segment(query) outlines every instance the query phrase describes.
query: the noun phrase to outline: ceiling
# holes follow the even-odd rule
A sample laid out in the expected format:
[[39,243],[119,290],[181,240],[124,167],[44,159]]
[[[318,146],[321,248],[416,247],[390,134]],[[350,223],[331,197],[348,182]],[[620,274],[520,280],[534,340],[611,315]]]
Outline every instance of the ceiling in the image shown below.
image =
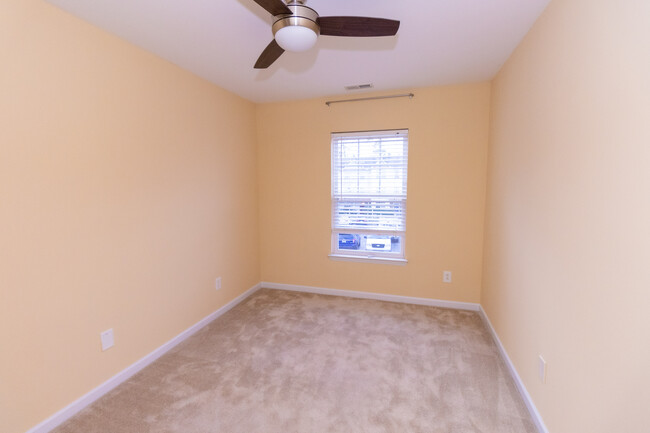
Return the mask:
[[46,0],[81,18],[245,98],[255,102],[282,101],[345,94],[344,86],[371,83],[376,91],[483,81],[492,79],[551,0],[307,0],[306,5],[316,10],[320,16],[342,15],[380,17],[401,20],[398,36],[379,38],[349,38],[321,36],[312,50],[301,53],[286,52],[267,70],[254,70],[253,66],[259,55],[272,39],[270,14],[251,0]]

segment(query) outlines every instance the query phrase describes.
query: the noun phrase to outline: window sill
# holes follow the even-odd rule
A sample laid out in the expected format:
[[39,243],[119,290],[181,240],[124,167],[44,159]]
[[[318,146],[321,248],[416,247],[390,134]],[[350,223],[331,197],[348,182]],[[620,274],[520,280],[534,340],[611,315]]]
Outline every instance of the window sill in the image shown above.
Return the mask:
[[405,259],[389,257],[366,256],[356,255],[329,254],[329,258],[332,260],[341,261],[345,261],[360,262],[380,264],[401,265],[401,266],[406,265],[408,261]]

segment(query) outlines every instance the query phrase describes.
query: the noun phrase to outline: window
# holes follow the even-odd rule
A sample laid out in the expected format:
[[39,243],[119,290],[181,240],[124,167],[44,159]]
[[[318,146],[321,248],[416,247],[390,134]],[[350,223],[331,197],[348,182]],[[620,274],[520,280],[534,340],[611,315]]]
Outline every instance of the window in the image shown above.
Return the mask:
[[408,130],[394,130],[356,133],[340,133],[332,134],[331,148],[332,166],[331,178],[332,220],[331,250],[333,257],[348,256],[373,259],[404,259],[407,186]]

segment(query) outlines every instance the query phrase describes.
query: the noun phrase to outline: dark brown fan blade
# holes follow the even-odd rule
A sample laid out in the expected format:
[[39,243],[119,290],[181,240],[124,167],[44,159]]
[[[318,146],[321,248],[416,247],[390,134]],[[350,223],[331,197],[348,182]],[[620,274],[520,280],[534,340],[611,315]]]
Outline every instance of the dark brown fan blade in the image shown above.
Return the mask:
[[380,18],[341,16],[332,16],[328,17],[319,17],[318,20],[321,35],[336,36],[363,37],[392,36],[396,34],[400,25],[400,21]]
[[273,15],[288,14],[292,14],[292,12],[286,5],[282,0],[253,0],[258,4],[266,10]]
[[257,61],[254,67],[256,69],[266,69],[272,64],[284,53],[284,49],[279,46],[274,39],[265,49],[260,56]]

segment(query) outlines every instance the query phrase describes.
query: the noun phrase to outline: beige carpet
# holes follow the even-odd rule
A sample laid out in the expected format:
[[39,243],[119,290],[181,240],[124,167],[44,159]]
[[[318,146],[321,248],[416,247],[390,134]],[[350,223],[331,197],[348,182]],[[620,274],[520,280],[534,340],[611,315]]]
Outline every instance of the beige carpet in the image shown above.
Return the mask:
[[312,433],[330,432],[521,433],[535,433],[535,428],[490,336],[476,313],[429,307],[263,289],[192,337],[57,429],[57,433],[116,433],[127,432],[228,433],[279,432]]

